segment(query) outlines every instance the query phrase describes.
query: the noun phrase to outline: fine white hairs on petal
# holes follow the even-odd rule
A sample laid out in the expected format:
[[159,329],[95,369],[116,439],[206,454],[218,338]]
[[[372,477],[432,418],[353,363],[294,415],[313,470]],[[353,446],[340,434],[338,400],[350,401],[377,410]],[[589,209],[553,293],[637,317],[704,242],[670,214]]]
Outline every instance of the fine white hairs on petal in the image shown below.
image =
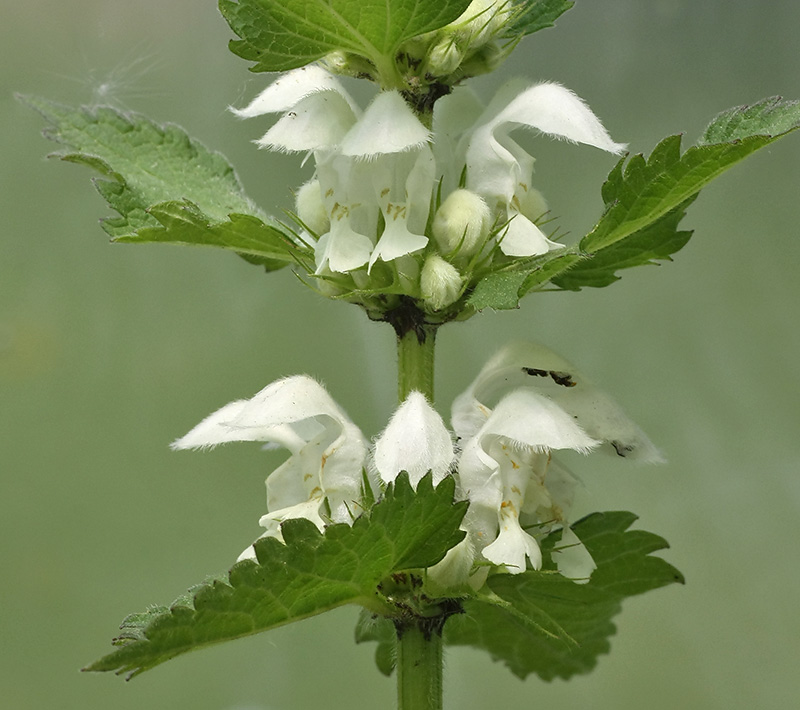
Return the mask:
[[319,150],[333,147],[341,141],[356,121],[356,115],[344,96],[332,90],[316,92],[303,98],[277,121],[257,143],[261,147],[290,152]]
[[362,116],[343,140],[341,148],[343,155],[365,158],[371,158],[382,154],[397,153],[421,147],[429,141],[430,133],[414,114],[409,106],[397,91],[380,92],[371,102]]
[[316,92],[334,90],[349,99],[346,93],[336,78],[320,66],[314,65],[310,65],[291,71],[283,75],[271,84],[254,99],[249,105],[242,109],[229,108],[235,115],[241,118],[248,118],[271,113],[279,113],[287,111],[296,105],[304,98]]
[[500,249],[505,255],[515,257],[526,257],[540,255],[563,247],[565,246],[549,240],[538,226],[521,213],[513,213],[507,226],[501,234]]
[[484,441],[488,442],[500,436],[514,446],[528,447],[537,452],[562,449],[571,449],[585,454],[599,443],[585,432],[562,407],[545,397],[528,388],[518,388],[507,395],[500,401],[477,436],[485,448]]
[[402,470],[408,472],[411,483],[415,487],[423,476],[432,470],[434,484],[442,480],[449,471],[454,457],[454,451],[451,437],[440,416],[431,406],[420,392],[411,392],[395,412],[386,428],[375,443],[374,463],[382,479],[387,482],[393,481]]
[[529,88],[518,95],[495,118],[491,123],[495,128],[505,124],[516,124],[537,129],[551,136],[590,145],[615,154],[620,154],[626,150],[627,146],[613,141],[599,120],[583,100],[567,88],[555,83],[544,83]]
[[229,403],[205,418],[185,435],[170,444],[170,448],[174,450],[180,450],[204,448],[210,448],[227,442],[258,439],[242,439],[246,435],[242,430],[231,427],[229,423],[238,416],[247,404],[247,400],[238,400]]

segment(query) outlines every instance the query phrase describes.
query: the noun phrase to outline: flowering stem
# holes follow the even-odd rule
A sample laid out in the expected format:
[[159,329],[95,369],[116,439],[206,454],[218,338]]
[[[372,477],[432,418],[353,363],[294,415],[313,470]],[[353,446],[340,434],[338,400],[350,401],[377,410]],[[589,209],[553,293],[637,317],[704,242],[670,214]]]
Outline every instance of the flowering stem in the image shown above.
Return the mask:
[[410,392],[416,390],[424,394],[429,401],[433,403],[434,391],[434,355],[436,326],[425,324],[420,324],[402,334],[398,333],[398,394],[400,402],[404,401]]
[[441,625],[433,629],[421,619],[416,619],[417,623],[410,623],[397,626],[398,641],[397,649],[398,699],[398,710],[442,710],[443,705],[442,682],[443,666]]

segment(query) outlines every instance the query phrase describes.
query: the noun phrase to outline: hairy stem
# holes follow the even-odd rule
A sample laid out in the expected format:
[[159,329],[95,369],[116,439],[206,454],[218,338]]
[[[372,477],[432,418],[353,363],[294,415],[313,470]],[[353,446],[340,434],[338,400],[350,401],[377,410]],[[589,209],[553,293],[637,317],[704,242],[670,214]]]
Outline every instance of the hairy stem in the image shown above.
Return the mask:
[[410,392],[416,390],[421,392],[432,404],[434,396],[434,354],[436,330],[436,326],[426,324],[410,329],[403,334],[398,336],[398,396],[400,402],[404,401]]
[[442,710],[443,704],[442,684],[443,668],[443,644],[440,626],[432,628],[419,618],[416,623],[410,623],[397,626],[398,641],[397,654],[398,710]]

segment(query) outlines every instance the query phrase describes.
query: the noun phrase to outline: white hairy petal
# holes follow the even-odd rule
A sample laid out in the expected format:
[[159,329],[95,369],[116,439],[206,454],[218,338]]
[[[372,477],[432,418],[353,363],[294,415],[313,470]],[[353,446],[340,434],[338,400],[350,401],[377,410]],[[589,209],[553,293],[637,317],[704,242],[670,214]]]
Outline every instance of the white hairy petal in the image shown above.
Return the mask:
[[563,248],[564,245],[549,240],[539,227],[519,212],[510,214],[511,218],[507,226],[500,234],[500,249],[505,255],[515,257],[526,257],[544,254],[550,251]]
[[420,392],[413,391],[396,410],[386,428],[376,441],[374,455],[375,467],[385,482],[392,482],[402,470],[408,472],[411,483],[415,487],[424,475],[432,471],[434,484],[440,482],[450,469],[454,456],[452,439],[440,416],[431,406]]
[[356,116],[345,97],[335,91],[328,90],[314,93],[302,99],[279,119],[257,143],[261,147],[288,152],[313,151],[330,148],[339,144],[356,121]]
[[335,91],[346,97],[352,105],[346,92],[334,76],[321,67],[313,64],[283,74],[256,97],[249,105],[242,109],[230,108],[233,113],[241,118],[248,118],[271,113],[279,113],[287,111],[294,107],[304,98],[314,93],[322,91]]
[[371,102],[362,116],[343,140],[341,149],[343,155],[364,158],[370,158],[383,154],[395,153],[421,147],[429,141],[430,133],[414,114],[409,106],[397,91],[380,92]]
[[583,100],[567,88],[555,83],[543,83],[526,89],[515,98],[497,115],[492,124],[495,129],[510,123],[512,127],[517,125],[536,129],[553,137],[590,145],[615,154],[620,154],[626,150],[627,145],[614,142],[599,120]]
[[329,232],[322,236],[318,241],[315,250],[316,274],[322,274],[326,267],[335,272],[344,273],[358,268],[368,263],[373,249],[373,242],[366,236],[354,231],[351,227],[347,218],[338,219],[334,218],[331,223]]
[[499,534],[492,543],[483,548],[482,553],[485,558],[497,565],[505,565],[510,573],[517,574],[524,572],[526,568],[526,557],[530,560],[534,569],[540,569],[542,564],[542,555],[538,544],[535,539],[521,528],[517,517],[512,513],[502,515]]
[[538,344],[519,341],[508,344],[491,358],[466,390],[453,401],[452,422],[457,436],[464,438],[471,436],[481,427],[499,398],[518,387],[532,388],[558,405],[590,437],[608,445],[603,448],[622,457],[649,463],[659,462],[663,460],[659,452],[642,430],[632,422],[611,397],[595,386],[570,363],[552,351]]

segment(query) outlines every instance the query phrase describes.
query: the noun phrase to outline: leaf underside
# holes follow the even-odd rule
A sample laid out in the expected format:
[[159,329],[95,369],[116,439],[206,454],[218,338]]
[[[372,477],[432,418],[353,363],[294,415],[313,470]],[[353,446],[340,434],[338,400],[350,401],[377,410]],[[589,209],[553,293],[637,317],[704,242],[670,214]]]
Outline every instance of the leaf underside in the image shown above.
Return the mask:
[[355,603],[386,614],[394,611],[377,592],[378,583],[392,573],[426,567],[437,563],[465,534],[458,529],[466,509],[466,503],[453,503],[454,481],[450,477],[433,489],[430,475],[424,477],[414,492],[405,473],[401,474],[369,512],[356,519],[352,527],[345,524],[328,525],[323,536],[311,522],[304,519],[288,520],[281,524],[285,545],[273,538],[262,538],[254,544],[259,563],[247,559],[235,565],[228,574],[206,581],[167,607],[158,607],[126,618],[122,625],[122,633],[114,642],[118,649],[85,668],[89,671],[113,671],[134,676],[180,654],[220,642],[242,637],[315,615],[344,604]]

